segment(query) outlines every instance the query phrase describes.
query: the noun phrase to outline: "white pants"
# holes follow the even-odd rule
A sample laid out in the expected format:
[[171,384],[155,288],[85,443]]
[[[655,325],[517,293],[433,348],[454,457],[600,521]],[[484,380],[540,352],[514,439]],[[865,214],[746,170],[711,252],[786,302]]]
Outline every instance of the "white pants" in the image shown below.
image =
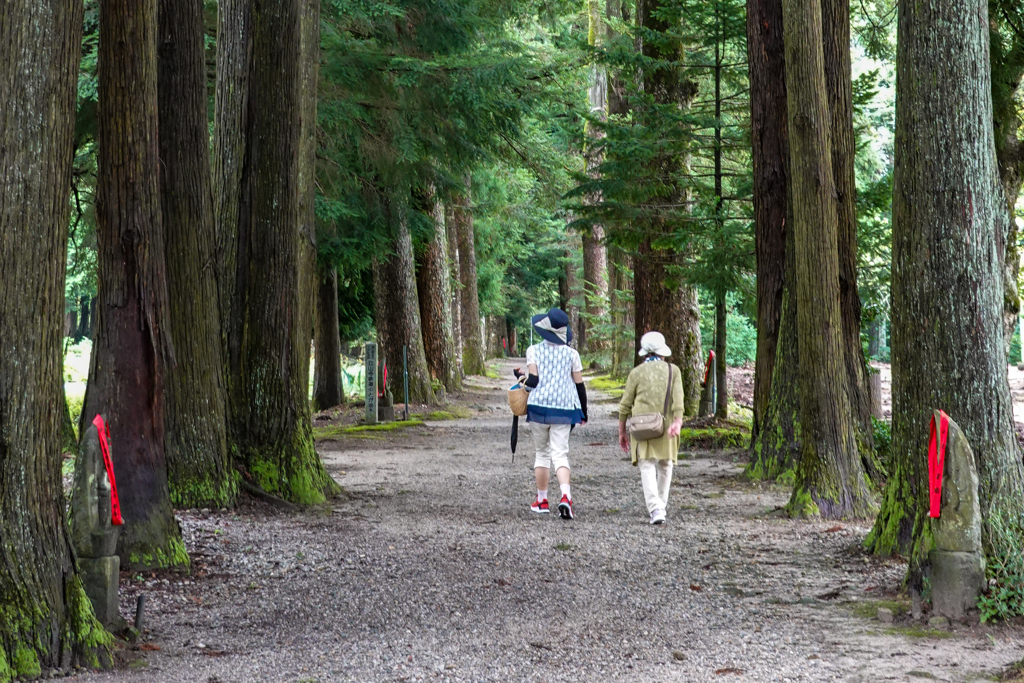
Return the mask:
[[642,459],[638,461],[644,495],[649,513],[653,513],[656,510],[666,511],[669,492],[673,470],[673,462],[669,459],[662,460]]
[[563,467],[569,469],[568,453],[569,449],[568,441],[572,425],[566,424],[554,424],[530,423],[531,433],[535,451],[535,469],[541,467],[549,468],[554,467],[555,471]]

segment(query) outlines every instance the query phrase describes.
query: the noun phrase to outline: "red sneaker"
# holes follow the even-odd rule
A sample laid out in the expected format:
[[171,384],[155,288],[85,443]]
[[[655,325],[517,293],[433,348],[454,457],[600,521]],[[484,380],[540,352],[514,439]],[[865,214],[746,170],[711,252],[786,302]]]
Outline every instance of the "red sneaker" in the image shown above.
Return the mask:
[[563,495],[558,506],[559,513],[562,519],[569,520],[575,519],[574,518],[571,499],[567,496]]
[[537,513],[545,514],[549,513],[549,504],[547,499],[542,500],[538,499],[531,505],[531,510]]

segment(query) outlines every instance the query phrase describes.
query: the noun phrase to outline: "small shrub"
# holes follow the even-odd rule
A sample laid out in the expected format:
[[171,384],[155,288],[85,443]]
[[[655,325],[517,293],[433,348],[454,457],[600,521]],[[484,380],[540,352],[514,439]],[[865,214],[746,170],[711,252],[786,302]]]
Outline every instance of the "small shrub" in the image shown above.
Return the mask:
[[987,562],[988,592],[979,598],[978,606],[981,612],[981,621],[1006,620],[1015,616],[1024,616],[1024,519],[1009,520],[1001,512],[993,512],[989,519],[993,544]]
[[876,455],[886,471],[890,471],[891,451],[892,436],[891,433],[891,423],[884,420],[880,420],[872,417],[874,445]]

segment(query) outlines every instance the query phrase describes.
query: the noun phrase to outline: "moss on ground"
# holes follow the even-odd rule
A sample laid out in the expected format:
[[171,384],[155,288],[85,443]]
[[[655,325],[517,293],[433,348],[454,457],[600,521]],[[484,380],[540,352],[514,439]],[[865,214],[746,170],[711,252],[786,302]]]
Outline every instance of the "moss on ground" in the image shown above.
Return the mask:
[[680,430],[680,448],[689,450],[694,449],[704,449],[713,450],[743,448],[749,439],[749,432],[740,427],[732,426],[684,427]]
[[470,418],[473,414],[471,411],[461,406],[452,406],[448,409],[434,411],[421,415],[414,416],[419,419],[430,421],[439,421]]
[[910,605],[909,601],[903,600],[877,600],[875,601],[862,601],[855,603],[851,603],[849,606],[854,615],[864,618],[876,618],[878,609],[882,608],[886,608],[892,611],[894,618],[910,612]]
[[357,434],[367,432],[388,432],[407,427],[418,426],[424,424],[423,420],[416,417],[406,421],[398,421],[383,423],[375,425],[339,426],[313,427],[313,435],[315,440],[322,440],[336,438],[341,436]]
[[952,633],[947,631],[943,631],[916,626],[897,626],[885,629],[884,633],[890,635],[900,635],[911,638],[922,638],[945,639],[952,637]]
[[608,375],[600,375],[585,380],[588,387],[596,391],[600,391],[607,394],[613,398],[618,399],[623,395],[625,386],[625,380],[621,378],[615,378]]

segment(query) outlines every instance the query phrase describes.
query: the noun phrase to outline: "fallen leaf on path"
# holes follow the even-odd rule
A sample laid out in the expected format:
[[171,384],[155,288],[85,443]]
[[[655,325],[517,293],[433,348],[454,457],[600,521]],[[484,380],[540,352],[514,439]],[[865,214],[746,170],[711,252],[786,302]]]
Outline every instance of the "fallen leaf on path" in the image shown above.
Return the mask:
[[141,643],[137,649],[147,651],[159,651],[161,648],[157,645],[150,643]]
[[734,667],[726,667],[724,668],[718,669],[715,671],[716,675],[731,674],[740,674],[744,673],[744,670]]
[[702,591],[702,587],[700,585],[692,584],[689,586],[691,590],[697,592]]
[[842,525],[836,525],[826,530],[825,529],[824,533],[832,533],[844,530],[845,527]]

